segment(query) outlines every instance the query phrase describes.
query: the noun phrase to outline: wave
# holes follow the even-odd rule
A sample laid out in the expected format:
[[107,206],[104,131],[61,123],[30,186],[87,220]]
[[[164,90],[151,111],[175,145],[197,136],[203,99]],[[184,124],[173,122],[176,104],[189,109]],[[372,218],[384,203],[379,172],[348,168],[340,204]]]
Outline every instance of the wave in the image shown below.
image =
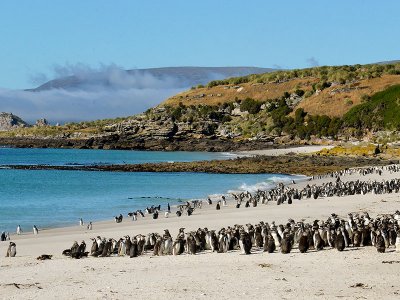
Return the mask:
[[235,190],[229,190],[228,193],[247,192],[254,193],[260,190],[262,191],[269,190],[275,188],[278,183],[285,183],[283,184],[291,183],[293,179],[294,180],[298,181],[303,179],[299,176],[272,176],[265,181],[250,185],[243,183]]

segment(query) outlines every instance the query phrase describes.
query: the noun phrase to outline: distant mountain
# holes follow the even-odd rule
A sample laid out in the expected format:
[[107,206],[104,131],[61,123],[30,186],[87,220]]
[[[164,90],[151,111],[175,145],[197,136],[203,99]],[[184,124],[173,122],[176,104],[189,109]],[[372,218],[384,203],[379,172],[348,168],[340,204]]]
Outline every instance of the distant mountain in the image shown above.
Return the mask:
[[[167,67],[163,68],[136,69],[132,70],[122,70],[126,76],[149,76],[159,80],[172,80],[174,83],[174,87],[181,88],[185,88],[202,84],[206,84],[210,81],[232,77],[244,76],[252,74],[260,74],[275,71],[277,69],[252,67]],[[54,89],[63,89],[67,90],[82,89],[88,86],[98,86],[113,87],[114,83],[108,72],[98,72],[80,75],[76,75],[59,78],[49,81],[33,89],[28,89],[27,91],[39,92]]]

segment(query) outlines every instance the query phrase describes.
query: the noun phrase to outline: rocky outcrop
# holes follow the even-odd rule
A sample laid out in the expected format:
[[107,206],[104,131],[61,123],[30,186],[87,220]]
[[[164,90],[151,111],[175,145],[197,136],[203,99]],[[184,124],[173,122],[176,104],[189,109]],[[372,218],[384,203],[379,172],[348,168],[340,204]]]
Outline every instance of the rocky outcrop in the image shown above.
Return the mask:
[[38,119],[35,124],[36,127],[42,127],[49,126],[49,124],[47,120],[48,119],[42,118],[40,119]]
[[16,116],[11,113],[2,112],[1,114],[0,112],[0,131],[7,131],[22,127],[25,127],[30,126],[27,123],[17,116]]

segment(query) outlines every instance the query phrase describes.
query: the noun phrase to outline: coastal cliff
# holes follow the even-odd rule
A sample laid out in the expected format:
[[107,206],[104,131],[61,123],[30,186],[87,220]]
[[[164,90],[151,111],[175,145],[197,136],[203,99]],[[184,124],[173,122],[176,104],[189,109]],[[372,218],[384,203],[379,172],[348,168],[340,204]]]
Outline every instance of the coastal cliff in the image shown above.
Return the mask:
[[18,128],[0,133],[0,144],[21,147],[61,147],[107,149],[171,150],[204,151],[224,151],[247,150],[290,145],[315,144],[331,144],[350,141],[365,141],[383,143],[400,140],[400,125],[398,117],[400,110],[400,64],[388,64],[386,65],[363,65],[332,67],[320,67],[308,69],[276,72],[212,81],[206,86],[200,85],[173,97],[141,114],[124,118],[65,124],[60,126],[37,126],[30,128]]

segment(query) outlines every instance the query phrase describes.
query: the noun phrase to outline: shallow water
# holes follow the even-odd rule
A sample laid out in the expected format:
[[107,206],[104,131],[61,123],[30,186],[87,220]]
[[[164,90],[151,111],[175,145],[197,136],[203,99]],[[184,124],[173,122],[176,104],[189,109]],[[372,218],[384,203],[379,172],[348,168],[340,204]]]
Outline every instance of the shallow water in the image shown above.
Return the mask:
[[[125,216],[128,212],[154,205],[161,204],[164,208],[168,202],[172,205],[190,199],[205,199],[209,195],[225,194],[231,190],[250,190],[263,189],[274,186],[276,182],[291,180],[292,176],[272,174],[258,174],[254,175],[232,174],[178,173],[134,173],[112,172],[64,171],[54,170],[22,170],[0,169],[0,230],[13,232],[19,223],[25,231],[30,231],[34,224],[41,228],[56,227],[74,224],[78,224],[79,218],[83,218],[85,222],[99,220],[110,220],[121,213]],[[120,163],[125,160],[131,163],[153,161],[187,161],[225,157],[224,154],[214,153],[119,151],[93,150],[19,149],[1,149],[1,158],[0,164],[53,164],[58,165],[72,162],[83,164],[96,162],[111,163]]]

